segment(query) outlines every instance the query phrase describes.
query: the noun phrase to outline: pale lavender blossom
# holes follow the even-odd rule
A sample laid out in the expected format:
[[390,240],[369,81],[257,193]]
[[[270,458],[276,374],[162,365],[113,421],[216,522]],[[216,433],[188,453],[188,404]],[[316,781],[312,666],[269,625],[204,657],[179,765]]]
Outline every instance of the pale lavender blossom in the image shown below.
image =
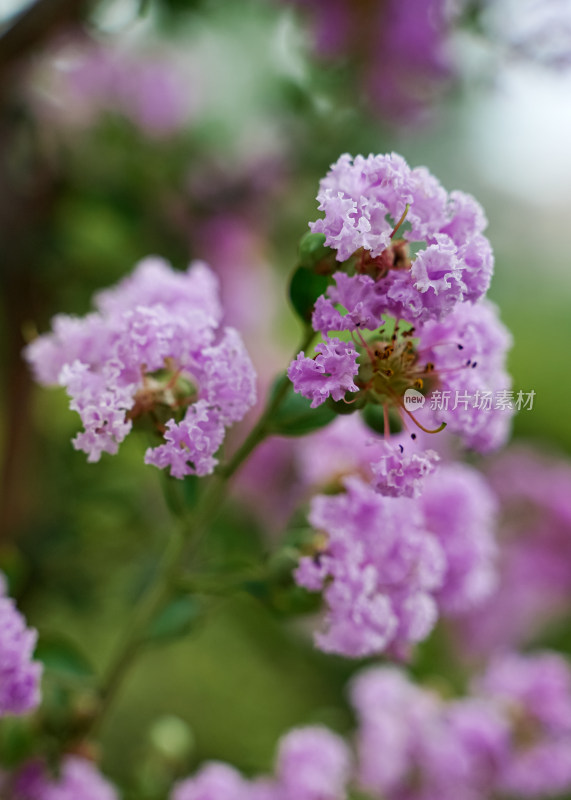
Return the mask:
[[445,422],[449,432],[457,434],[466,446],[480,452],[488,452],[505,444],[508,438],[515,409],[510,377],[506,370],[507,354],[512,342],[509,332],[500,321],[496,307],[485,299],[476,304],[466,303],[456,307],[446,318],[439,322],[431,320],[425,323],[418,331],[424,361],[432,363],[438,387],[427,395],[427,400],[419,419],[435,426]]
[[[309,224],[314,234],[322,234],[341,264],[324,292],[314,303],[311,326],[324,337],[327,347],[333,342],[354,357],[350,376],[354,398],[345,397],[347,374],[341,382],[333,363],[325,370],[321,357],[310,359],[301,353],[288,371],[296,391],[311,399],[314,407],[330,396],[361,409],[373,402],[388,421],[390,409],[397,412],[406,430],[413,423],[426,433],[435,433],[447,426],[468,447],[485,453],[506,442],[515,404],[506,367],[506,354],[512,339],[500,322],[495,307],[484,298],[494,268],[491,247],[483,232],[487,224],[482,208],[473,197],[459,190],[448,194],[424,166],[411,170],[402,157],[394,153],[367,157],[342,155],[321,182],[318,197],[325,218]],[[411,410],[406,401],[409,389],[427,402]],[[345,345],[327,337],[332,330],[350,334],[350,342]],[[384,490],[395,492],[398,484],[387,481],[381,464]]]
[[359,673],[353,681],[351,687],[351,700],[357,714],[358,730],[356,739],[358,768],[357,773],[359,784],[374,796],[389,797],[407,783],[416,743],[421,742],[438,713],[440,704],[437,696],[424,690],[410,681],[402,670],[395,667],[370,668]]
[[297,443],[297,467],[304,483],[312,487],[321,488],[340,485],[343,478],[353,474],[359,474],[366,480],[370,480],[371,476],[369,466],[375,455],[375,443],[379,439],[365,424],[359,414],[339,415],[328,426],[300,439]]
[[[380,114],[395,123],[403,124],[413,122],[417,124],[426,119],[432,107],[452,81],[455,71],[451,44],[452,25],[456,15],[458,3],[442,0],[391,0],[379,7],[376,17],[376,28],[365,76],[366,84],[373,104],[379,109]],[[365,19],[365,24],[370,25],[372,21]]]
[[512,722],[512,730],[510,752],[498,779],[499,790],[503,795],[525,798],[541,798],[557,796],[568,793],[571,789],[571,667],[561,655],[548,651],[529,655],[507,653],[494,658],[485,674],[476,682],[476,689],[484,696],[493,700]]
[[[342,272],[336,272],[334,278],[336,283],[328,288],[327,296],[322,295],[317,298],[312,318],[312,324],[314,329],[324,334],[334,330],[374,330],[385,324],[382,315],[387,309],[386,299],[382,293],[377,293],[375,281],[369,275],[359,275],[349,276]],[[338,304],[348,310],[343,316],[338,309]]]
[[275,774],[247,781],[235,768],[220,762],[208,762],[193,776],[178,783],[170,796],[170,800],[347,800],[346,787],[350,777],[351,760],[349,750],[342,738],[320,726],[292,729],[279,742]]
[[327,338],[324,342],[317,345],[315,349],[318,355],[313,358],[306,357],[303,350],[289,366],[288,375],[294,386],[294,390],[312,401],[311,405],[312,409],[323,403],[329,397],[336,401],[341,400],[347,391],[354,392],[359,391],[352,378],[358,373],[357,358],[357,353],[353,345],[342,341],[336,338]]
[[11,784],[11,792],[8,796],[10,800],[118,800],[118,794],[113,786],[102,776],[93,763],[82,757],[66,755],[60,766],[60,772],[57,777],[50,774],[45,765],[40,762],[34,762],[27,765],[20,770]]
[[389,441],[379,441],[371,452],[375,456],[375,460],[371,465],[373,476],[373,486],[381,494],[392,497],[418,497],[422,492],[425,478],[434,472],[436,463],[440,460],[438,454],[432,450],[411,453],[405,452],[404,445],[393,443]]
[[445,568],[444,554],[436,538],[426,531],[416,503],[406,498],[386,498],[356,477],[345,479],[346,493],[333,496],[318,496],[313,499],[309,518],[312,526],[325,535],[326,541],[314,557],[303,556],[295,573],[297,583],[311,591],[323,591],[326,609],[324,630],[316,634],[315,641],[320,649],[353,657],[369,655],[389,650],[398,655],[405,655],[410,645],[425,638],[437,619],[437,607],[434,596],[442,584]]
[[56,317],[53,332],[39,337],[26,348],[26,355],[40,383],[64,385],[70,397],[70,407],[79,413],[85,430],[73,441],[75,447],[87,453],[89,461],[98,461],[102,452],[114,454],[139,417],[148,415],[165,443],[146,452],[145,461],[170,470],[177,477],[192,474],[204,475],[212,472],[216,463],[215,454],[224,437],[225,428],[242,418],[255,402],[255,375],[251,362],[239,335],[233,328],[220,328],[222,310],[219,302],[217,279],[203,262],[194,262],[186,272],[175,272],[163,259],[152,257],[142,261],[131,275],[112,288],[97,295],[95,301],[97,311],[82,319],[62,316]]
[[42,665],[32,660],[37,638],[37,631],[26,627],[26,620],[17,609],[14,600],[2,594],[0,598],[0,717],[7,715],[20,715],[30,712],[40,704],[40,683],[42,672]]
[[437,538],[446,556],[446,569],[443,584],[437,596],[442,612],[448,615],[459,615],[478,606],[492,594],[497,584],[497,544],[495,534],[498,503],[488,484],[478,471],[466,464],[456,463],[441,465],[436,472],[425,479],[419,500],[426,526]]
[[[353,330],[359,327],[374,330],[383,324],[382,314],[392,314],[413,322],[444,318],[459,303],[476,300],[483,296],[489,285],[493,268],[493,259],[489,242],[483,235],[487,222],[481,207],[471,196],[461,192],[447,193],[425,167],[411,169],[402,157],[394,153],[367,157],[342,155],[321,182],[317,200],[325,217],[309,224],[312,231],[325,234],[326,244],[336,250],[337,260],[344,262],[355,254],[355,275],[335,274],[336,283],[316,305],[313,323],[316,331]],[[422,246],[415,258],[408,249],[409,243],[418,243]],[[348,312],[341,317],[335,304],[341,304]]]
[[510,448],[486,465],[486,478],[499,499],[502,523],[498,532],[500,546],[498,567],[499,579],[496,589],[485,604],[464,618],[455,640],[461,642],[463,651],[473,654],[485,654],[500,648],[513,647],[531,642],[546,625],[560,623],[568,613],[571,590],[571,467],[563,460],[547,456],[529,447],[518,446]]
[[223,800],[251,800],[248,783],[239,772],[230,766],[220,762],[209,762],[202,767],[197,774],[178,783],[170,795],[170,800]]
[[[500,321],[495,306],[486,300],[475,303],[460,303],[441,321],[429,320],[404,333],[399,328],[396,334],[379,336],[355,345],[358,370],[352,377],[356,388],[353,402],[360,407],[372,402],[386,411],[395,409],[407,430],[414,432],[413,422],[430,432],[437,432],[444,427],[459,437],[464,445],[479,452],[488,452],[506,443],[511,429],[511,421],[515,412],[516,400],[506,368],[507,353],[511,344],[510,334]],[[314,390],[320,400],[319,385],[313,378],[319,369],[301,355],[295,363],[297,372],[294,388],[309,397]],[[413,410],[405,404],[404,391],[414,388],[424,401]],[[435,440],[427,449],[437,449]],[[411,454],[406,449],[405,459]],[[316,376],[322,382],[328,379]]]
[[346,788],[350,775],[351,759],[348,747],[339,736],[320,726],[293,729],[281,739],[277,756],[276,773],[276,782],[281,800],[344,800],[346,796]]
[[350,0],[289,0],[309,15],[317,54],[323,58],[345,58],[358,67],[358,77],[368,96],[369,103],[384,121],[401,124],[423,120],[434,101],[449,83],[454,74],[450,37],[457,4],[438,0],[390,0],[364,8]]
[[470,698],[446,702],[434,692],[413,683],[402,670],[391,667],[380,667],[361,672],[353,681],[351,695],[358,719],[357,747],[358,781],[371,797],[390,800],[478,800],[492,795],[498,771],[508,753],[509,731],[507,723],[491,702]]
[[63,124],[84,127],[93,124],[106,113],[125,118],[146,135],[156,139],[171,136],[182,129],[192,118],[195,93],[189,91],[187,78],[179,65],[155,48],[155,53],[115,48],[88,40],[74,39],[60,42],[51,54],[51,62],[42,62],[42,76],[43,92],[37,101],[41,108]]
[[571,469],[565,461],[549,457],[529,447],[518,446],[510,448],[486,465],[486,477],[499,498],[501,513],[501,525],[499,529],[500,555],[498,567],[500,579],[488,602],[464,619],[456,640],[461,642],[462,649],[470,653],[488,653],[498,648],[515,647],[533,640],[546,625],[560,622],[568,613],[571,588]]
[[165,443],[157,447],[148,449],[145,455],[145,463],[161,468],[170,468],[170,474],[178,479],[190,474],[202,476],[212,473],[217,462],[213,455],[222,443],[225,435],[224,426],[217,414],[216,410],[211,407],[206,400],[200,400],[189,407],[184,419],[179,423],[169,419],[164,434]]

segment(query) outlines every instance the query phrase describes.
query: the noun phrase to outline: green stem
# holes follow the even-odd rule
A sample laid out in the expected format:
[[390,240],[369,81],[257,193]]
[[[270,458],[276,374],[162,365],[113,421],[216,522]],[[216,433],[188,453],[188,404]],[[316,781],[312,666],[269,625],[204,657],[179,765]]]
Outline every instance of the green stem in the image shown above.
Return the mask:
[[[176,581],[180,564],[186,562],[187,546],[190,542],[196,548],[197,541],[215,516],[219,508],[228,482],[251,453],[271,432],[270,422],[272,417],[284,400],[290,385],[289,379],[284,375],[275,393],[250,433],[227,464],[223,465],[207,486],[192,516],[184,508],[173,486],[167,485],[165,495],[181,523],[168,542],[151,584],[137,605],[126,636],[120,645],[103,679],[99,693],[99,706],[86,732],[91,731],[100,726],[143,642],[151,622],[168,598]],[[315,336],[315,332],[308,327],[296,352],[305,351]]]
[[171,535],[158,566],[152,583],[136,606],[126,637],[121,643],[104,676],[99,693],[99,702],[97,711],[89,726],[91,732],[100,725],[115,697],[125,675],[143,643],[150,624],[168,597],[184,551],[185,539],[181,530],[177,529]]
[[[222,466],[219,474],[226,479],[230,478],[258,445],[269,435],[271,418],[278,409],[285,398],[290,386],[290,380],[285,373],[281,379],[276,391],[258,421],[245,440],[227,464]],[[305,331],[301,342],[296,350],[296,354],[308,348],[317,334],[309,326]]]

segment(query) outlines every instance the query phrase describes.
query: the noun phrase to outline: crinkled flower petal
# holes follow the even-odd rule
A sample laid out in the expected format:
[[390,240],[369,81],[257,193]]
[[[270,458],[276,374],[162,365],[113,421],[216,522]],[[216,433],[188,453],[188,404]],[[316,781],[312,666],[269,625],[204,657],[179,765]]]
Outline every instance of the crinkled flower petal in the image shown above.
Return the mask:
[[32,711],[40,703],[40,682],[42,671],[42,665],[32,660],[37,638],[36,631],[27,627],[24,618],[16,608],[14,600],[5,596],[0,596],[0,717],[11,714],[18,715]]
[[322,552],[314,557],[303,557],[295,574],[296,581],[310,590],[323,589],[326,605],[325,630],[316,634],[316,643],[321,649],[354,657],[370,655],[390,649],[404,656],[408,645],[425,637],[436,621],[435,593],[442,583],[445,569],[444,555],[436,539],[425,530],[415,503],[409,499],[383,497],[357,478],[346,479],[346,492],[339,495],[314,497],[309,520],[313,527],[327,535],[327,543]]
[[179,423],[169,420],[164,434],[165,444],[147,450],[145,454],[145,463],[161,468],[170,468],[170,474],[177,478],[182,478],[187,475],[205,476],[211,473],[217,462],[214,455],[222,443],[225,434],[224,427],[218,412],[210,407],[206,401],[201,400],[189,407],[183,420]]
[[388,440],[377,444],[374,451],[379,451],[380,457],[370,465],[374,477],[373,484],[376,490],[384,495],[394,497],[402,496],[409,497],[417,497],[421,493],[424,478],[433,472],[436,464],[439,460],[438,454],[432,450],[409,454],[405,452],[403,445],[391,444]]
[[296,360],[291,363],[288,372],[288,376],[292,382],[295,391],[307,398],[312,400],[311,407],[316,407],[324,402],[329,397],[336,401],[341,400],[347,391],[356,392],[358,388],[352,379],[358,373],[357,358],[357,352],[352,344],[343,342],[336,338],[327,338],[324,342],[317,345],[315,349],[318,354],[315,358],[306,357],[303,352],[299,353]]

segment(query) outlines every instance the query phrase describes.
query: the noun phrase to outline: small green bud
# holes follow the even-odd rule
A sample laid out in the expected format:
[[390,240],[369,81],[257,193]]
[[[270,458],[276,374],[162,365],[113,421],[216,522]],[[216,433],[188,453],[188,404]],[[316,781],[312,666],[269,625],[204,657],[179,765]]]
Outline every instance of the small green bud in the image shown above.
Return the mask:
[[187,760],[194,748],[195,738],[189,725],[182,719],[173,715],[166,715],[156,720],[150,730],[149,735],[152,746],[165,760],[177,763]]

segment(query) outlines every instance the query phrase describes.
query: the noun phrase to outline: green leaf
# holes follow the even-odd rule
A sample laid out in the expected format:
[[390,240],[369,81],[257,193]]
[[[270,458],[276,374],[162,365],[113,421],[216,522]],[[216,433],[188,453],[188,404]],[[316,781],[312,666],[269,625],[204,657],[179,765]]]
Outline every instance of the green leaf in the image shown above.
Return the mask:
[[335,261],[335,252],[329,247],[325,245],[326,236],[322,233],[316,233],[308,232],[301,238],[298,250],[300,265],[320,273],[331,272]]
[[60,635],[51,637],[41,637],[35,652],[35,658],[39,660],[44,664],[46,673],[67,681],[72,680],[88,680],[93,678],[95,674],[94,669],[86,657],[73,642]]
[[283,587],[278,585],[273,587],[273,591],[271,597],[271,608],[278,615],[287,617],[317,613],[322,604],[322,598],[320,593],[311,592],[302,587],[296,585],[292,580],[288,586]]
[[352,414],[359,410],[367,401],[366,395],[362,393],[362,396],[346,395],[347,397],[351,397],[351,402],[348,403],[343,400],[335,401],[330,397],[326,401],[328,407],[335,412],[335,414],[344,416]]
[[169,602],[157,616],[151,625],[146,639],[154,643],[177,639],[189,633],[201,613],[201,605],[198,599],[185,593],[176,597]]
[[[294,392],[293,387],[290,382],[285,397],[277,410],[268,422],[268,428],[272,434],[284,436],[299,436],[308,434],[329,424],[336,416],[335,412],[325,404],[311,409],[311,401]],[[274,392],[282,385],[283,375],[275,383],[272,391]]]
[[295,311],[304,322],[310,322],[315,302],[320,295],[324,294],[330,282],[326,275],[317,274],[310,269],[304,266],[299,266],[294,272],[290,282],[289,294],[292,305]]

